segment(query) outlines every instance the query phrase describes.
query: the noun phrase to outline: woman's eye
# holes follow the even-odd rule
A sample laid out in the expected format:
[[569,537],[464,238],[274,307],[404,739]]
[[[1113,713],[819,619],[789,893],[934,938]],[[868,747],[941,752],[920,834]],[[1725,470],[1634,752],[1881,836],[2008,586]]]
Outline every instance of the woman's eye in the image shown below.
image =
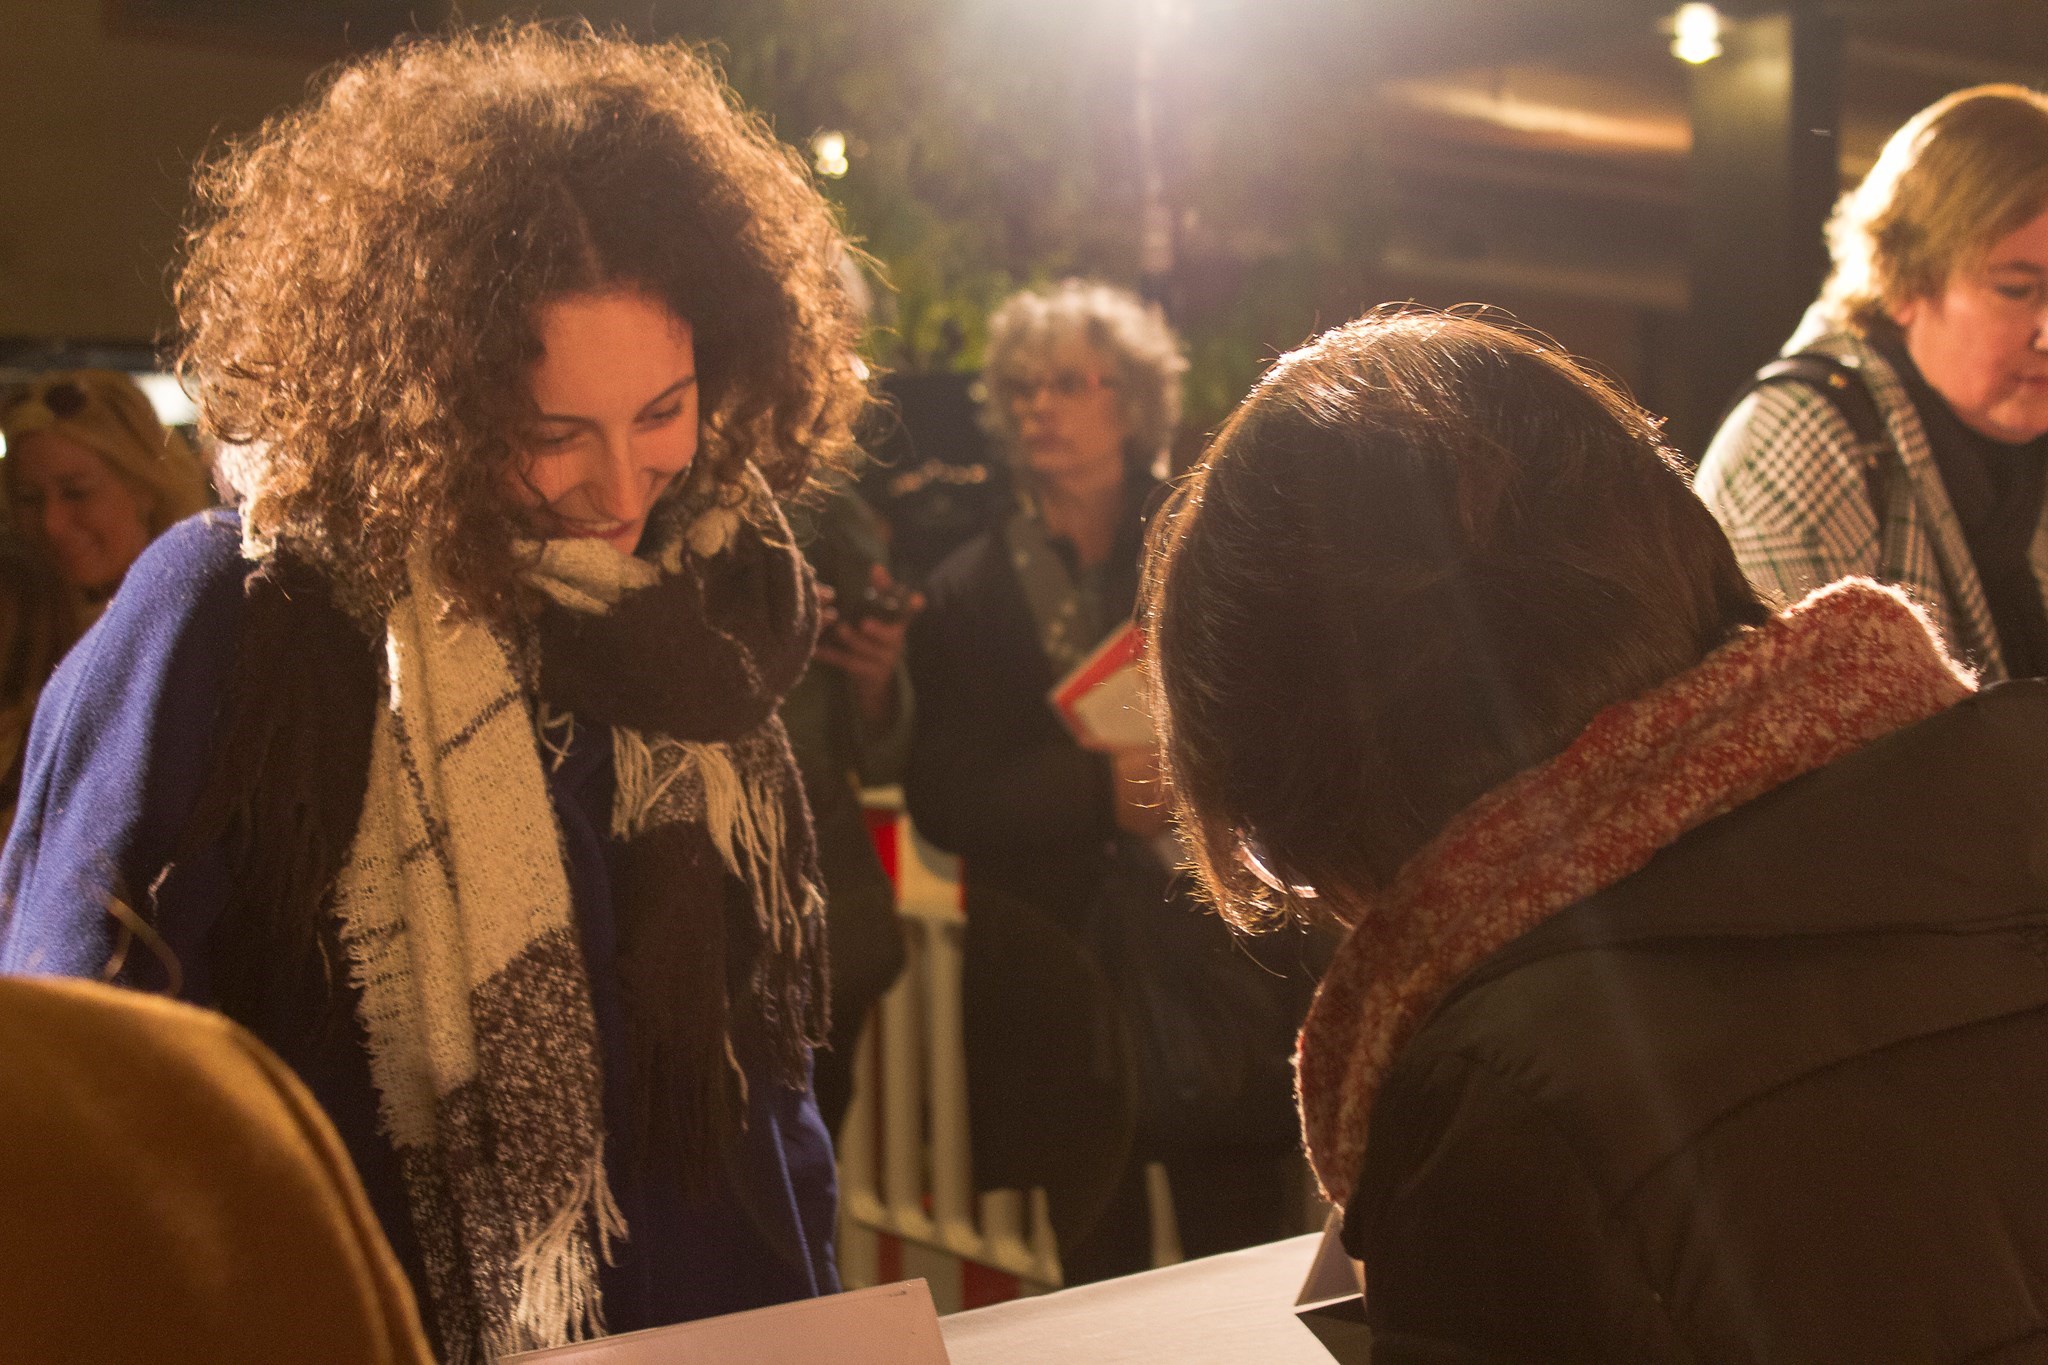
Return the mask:
[[532,445],[537,449],[545,451],[565,449],[575,443],[581,433],[571,431],[541,431],[532,438]]
[[1995,292],[2005,299],[2020,303],[2035,303],[2040,301],[2043,293],[2043,286],[2031,283],[2001,283],[1993,286]]
[[646,413],[640,421],[643,426],[658,426],[667,424],[681,415],[682,405],[679,401]]

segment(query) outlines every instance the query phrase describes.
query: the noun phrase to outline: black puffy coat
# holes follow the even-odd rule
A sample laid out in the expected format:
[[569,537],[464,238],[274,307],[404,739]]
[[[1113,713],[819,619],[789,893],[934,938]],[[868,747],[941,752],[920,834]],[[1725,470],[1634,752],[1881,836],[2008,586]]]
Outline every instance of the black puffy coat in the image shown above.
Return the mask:
[[1346,1214],[1346,1242],[1365,1263],[1378,1365],[1407,1360],[2006,1362],[2048,1360],[2048,683],[2003,684],[1697,828],[1626,880],[1562,912],[1469,972],[1402,1049],[1378,1094],[1363,1172]]

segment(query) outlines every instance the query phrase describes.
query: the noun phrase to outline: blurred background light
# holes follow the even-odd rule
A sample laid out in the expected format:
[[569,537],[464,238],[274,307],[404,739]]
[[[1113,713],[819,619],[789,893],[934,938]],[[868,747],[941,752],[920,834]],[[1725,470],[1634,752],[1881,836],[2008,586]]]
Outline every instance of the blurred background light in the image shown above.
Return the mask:
[[130,375],[146,395],[160,420],[168,426],[189,426],[197,423],[198,413],[196,405],[173,374],[158,372],[136,373]]
[[1680,6],[1672,17],[1672,55],[1691,64],[1701,64],[1720,56],[1723,50],[1721,41],[1722,19],[1715,7],[1708,3],[1687,3]]
[[829,178],[839,178],[844,176],[850,167],[847,157],[847,140],[844,134],[838,131],[824,131],[814,136],[810,142],[816,173]]

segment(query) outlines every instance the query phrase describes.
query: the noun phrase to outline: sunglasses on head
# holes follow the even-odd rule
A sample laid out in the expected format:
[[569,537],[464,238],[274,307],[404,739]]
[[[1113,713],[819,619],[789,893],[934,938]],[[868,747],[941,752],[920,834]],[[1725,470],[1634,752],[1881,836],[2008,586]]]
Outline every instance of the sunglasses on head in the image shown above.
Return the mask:
[[58,418],[68,418],[76,415],[88,405],[89,397],[85,390],[71,381],[60,381],[44,389],[41,396],[44,404]]
[[56,418],[65,419],[75,416],[86,408],[90,401],[90,395],[80,386],[71,380],[61,380],[40,388],[33,386],[18,394],[6,404],[6,410],[11,410],[33,400],[39,400]]

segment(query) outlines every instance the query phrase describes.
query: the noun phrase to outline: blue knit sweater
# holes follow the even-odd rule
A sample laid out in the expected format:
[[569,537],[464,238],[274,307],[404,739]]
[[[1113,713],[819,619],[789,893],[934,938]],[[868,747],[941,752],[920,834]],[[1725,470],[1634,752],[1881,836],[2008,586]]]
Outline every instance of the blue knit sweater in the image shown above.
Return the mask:
[[[84,976],[102,975],[118,942],[109,899],[145,906],[205,782],[242,623],[242,581],[252,566],[240,556],[238,520],[229,512],[210,512],[177,525],[138,559],[104,616],[67,658],[43,693],[31,733],[17,821],[0,862],[0,973]],[[809,1093],[762,1082],[750,1087],[746,1132],[723,1178],[686,1195],[679,1177],[609,1159],[614,1192],[631,1232],[602,1277],[608,1328],[621,1332],[836,1291],[832,1241],[836,1196],[830,1146]],[[633,1099],[624,1084],[625,1038],[607,836],[612,796],[611,752],[601,732],[580,729],[548,785],[563,836],[598,1028],[607,1128],[612,1135],[634,1132]],[[260,1029],[324,1105],[352,1155],[387,1233],[424,1301],[425,1287],[394,1150],[381,1131],[360,1026],[320,1027],[332,1013],[318,962],[305,964],[304,1016]],[[230,870],[218,849],[181,861],[156,889],[150,919],[183,970],[181,996],[200,1005],[213,1003],[205,965]],[[749,1075],[769,1076],[769,1044],[757,1021],[735,1009],[733,1046]],[[157,953],[135,944],[126,951],[118,979],[139,989],[163,989],[169,978]]]

